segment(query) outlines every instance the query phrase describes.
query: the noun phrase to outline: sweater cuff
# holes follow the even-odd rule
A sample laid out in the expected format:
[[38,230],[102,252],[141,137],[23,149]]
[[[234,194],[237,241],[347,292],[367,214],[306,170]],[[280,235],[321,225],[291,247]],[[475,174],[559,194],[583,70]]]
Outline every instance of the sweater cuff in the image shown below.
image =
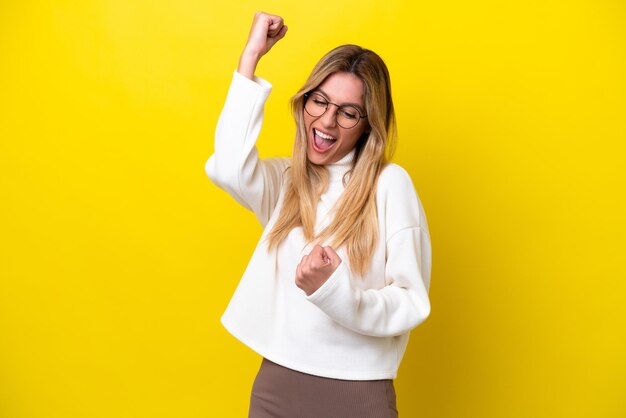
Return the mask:
[[[349,271],[346,263],[342,261],[340,264],[323,285],[310,295],[305,296],[307,300],[321,307],[327,304],[329,298],[332,299],[332,294],[339,290],[345,291],[350,289],[350,284]],[[346,285],[348,289],[345,289]]]
[[233,77],[233,81],[240,83],[247,84],[254,83],[267,90],[271,90],[273,85],[266,80],[258,76],[254,76],[252,80],[242,75],[236,70],[234,70]]

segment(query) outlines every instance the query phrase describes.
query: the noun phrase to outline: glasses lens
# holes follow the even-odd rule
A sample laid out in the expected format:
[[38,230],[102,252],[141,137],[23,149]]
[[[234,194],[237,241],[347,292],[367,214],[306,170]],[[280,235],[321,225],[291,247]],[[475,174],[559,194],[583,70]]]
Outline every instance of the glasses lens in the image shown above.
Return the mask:
[[328,101],[322,96],[318,94],[312,94],[307,100],[305,104],[305,109],[310,116],[316,117],[321,116],[326,110],[328,106]]
[[352,128],[357,124],[360,119],[360,114],[356,107],[348,105],[349,106],[341,106],[337,111],[337,122],[341,127],[346,128]]

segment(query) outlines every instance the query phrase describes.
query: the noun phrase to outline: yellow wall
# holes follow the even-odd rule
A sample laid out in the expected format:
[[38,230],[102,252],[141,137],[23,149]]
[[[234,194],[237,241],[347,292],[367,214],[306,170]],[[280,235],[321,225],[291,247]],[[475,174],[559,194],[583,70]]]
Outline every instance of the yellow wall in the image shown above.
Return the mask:
[[378,51],[390,66],[399,122],[400,141],[395,160],[410,172],[427,211],[434,250],[431,317],[414,331],[396,383],[401,417],[626,417],[625,189],[626,171],[626,5],[619,0],[489,1],[414,2],[410,1],[319,0],[314,2],[190,1],[1,1],[0,8],[0,414],[2,418],[185,418],[246,416],[249,392],[260,358],[229,335],[218,322],[261,232],[255,218],[210,182],[202,169],[212,150],[214,126],[256,9],[282,14],[291,30],[257,71],[274,84],[260,145],[261,156],[289,155],[294,131],[286,103],[321,55],[339,43],[359,43]]

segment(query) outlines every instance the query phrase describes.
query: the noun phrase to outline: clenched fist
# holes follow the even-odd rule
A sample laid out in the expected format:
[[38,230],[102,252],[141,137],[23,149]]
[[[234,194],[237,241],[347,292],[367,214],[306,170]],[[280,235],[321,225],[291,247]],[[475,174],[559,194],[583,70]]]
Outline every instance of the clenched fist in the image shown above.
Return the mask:
[[261,57],[267,53],[278,41],[284,37],[288,29],[284,22],[282,17],[261,12],[256,12],[248,39],[239,63],[238,72],[249,78],[253,78],[255,68]]
[[268,52],[276,42],[284,37],[288,28],[284,23],[282,17],[261,12],[256,12],[245,49],[247,52],[253,53],[260,57]]
[[323,247],[316,245],[313,249],[310,254],[304,256],[297,267],[295,282],[297,286],[303,290],[309,296],[323,285],[337,268],[342,261],[331,246]]

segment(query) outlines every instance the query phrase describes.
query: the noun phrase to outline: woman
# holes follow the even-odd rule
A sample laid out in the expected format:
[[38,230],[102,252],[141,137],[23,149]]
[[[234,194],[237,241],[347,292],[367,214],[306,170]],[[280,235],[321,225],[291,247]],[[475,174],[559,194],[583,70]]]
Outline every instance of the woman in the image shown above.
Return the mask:
[[255,143],[262,124],[264,104],[272,85],[253,74],[260,59],[285,35],[287,28],[280,17],[257,12],[216,129],[215,151],[205,165],[209,178],[257,216],[265,230],[221,321],[230,333],[264,357],[252,389],[249,417],[397,417],[394,380],[407,344],[410,330],[426,319],[430,312],[428,293],[431,264],[430,239],[425,214],[408,174],[400,166],[387,162],[393,146],[395,123],[388,71],[382,60],[375,53],[351,44],[335,48],[319,61],[303,88],[291,99],[297,129],[292,158],[259,159]]

